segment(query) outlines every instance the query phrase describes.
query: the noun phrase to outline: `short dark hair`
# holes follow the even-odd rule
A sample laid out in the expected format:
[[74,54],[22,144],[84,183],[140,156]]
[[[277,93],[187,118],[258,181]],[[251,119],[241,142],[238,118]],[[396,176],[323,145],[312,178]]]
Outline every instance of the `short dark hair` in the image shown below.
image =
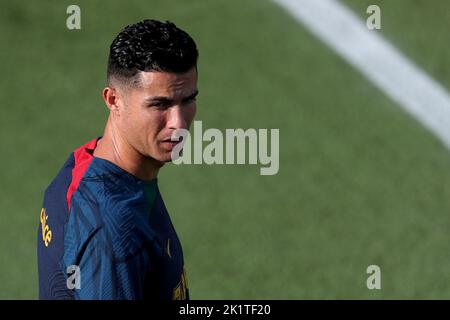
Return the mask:
[[147,19],[137,23],[126,26],[117,36],[113,41],[110,48],[107,71],[107,76],[108,84],[112,78],[136,85],[139,81],[136,76],[141,71],[155,71],[179,73],[183,73],[197,66],[198,52],[196,44],[189,34],[179,28],[173,23],[169,21],[163,22],[151,19]]

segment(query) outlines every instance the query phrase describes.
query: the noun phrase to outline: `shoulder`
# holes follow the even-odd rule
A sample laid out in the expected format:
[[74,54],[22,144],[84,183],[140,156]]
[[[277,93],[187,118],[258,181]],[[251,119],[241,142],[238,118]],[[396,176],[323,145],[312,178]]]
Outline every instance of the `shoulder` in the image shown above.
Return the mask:
[[72,196],[68,229],[68,238],[71,239],[70,232],[73,237],[80,236],[79,241],[69,241],[73,243],[81,243],[87,239],[91,239],[95,236],[95,242],[100,245],[111,248],[120,256],[129,256],[130,252],[135,252],[144,244],[154,240],[154,234],[148,223],[151,204],[148,200],[145,185],[135,179],[113,164],[95,157],[79,184],[77,189]]
[[69,223],[79,229],[78,233],[83,235],[84,238],[91,238],[93,233],[99,233],[97,240],[103,241],[117,248],[113,251],[130,250],[134,251],[133,244],[140,244],[144,240],[150,240],[153,232],[149,229],[148,220],[149,209],[148,202],[145,197],[145,190],[129,184],[125,181],[119,178],[115,179],[110,177],[96,178],[88,176],[81,181],[77,191],[73,194]]
[[48,217],[48,222],[51,226],[62,225],[67,221],[68,213],[68,209],[66,199],[67,190],[71,182],[71,172],[74,165],[74,158],[72,153],[68,158],[63,166],[58,173],[45,190],[44,195],[42,210],[46,212]]

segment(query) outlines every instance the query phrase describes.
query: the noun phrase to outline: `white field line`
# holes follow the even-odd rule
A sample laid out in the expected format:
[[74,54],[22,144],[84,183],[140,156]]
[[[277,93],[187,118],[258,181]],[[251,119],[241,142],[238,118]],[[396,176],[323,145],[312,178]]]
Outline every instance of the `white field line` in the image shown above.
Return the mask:
[[[366,26],[365,22],[358,17],[347,7],[335,0],[274,0],[300,22],[351,65],[361,72],[364,76],[394,101],[401,106],[428,129],[450,149],[450,96],[446,89],[409,60],[374,30],[369,30]],[[351,93],[351,88],[346,89]]]

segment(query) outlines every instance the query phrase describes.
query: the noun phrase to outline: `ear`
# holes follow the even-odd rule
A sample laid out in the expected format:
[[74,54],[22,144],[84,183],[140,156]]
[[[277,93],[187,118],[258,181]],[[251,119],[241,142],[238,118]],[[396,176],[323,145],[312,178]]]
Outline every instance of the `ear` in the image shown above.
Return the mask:
[[102,94],[103,99],[106,105],[111,112],[118,113],[119,111],[118,101],[120,99],[118,90],[113,87],[109,86],[105,88],[104,87]]

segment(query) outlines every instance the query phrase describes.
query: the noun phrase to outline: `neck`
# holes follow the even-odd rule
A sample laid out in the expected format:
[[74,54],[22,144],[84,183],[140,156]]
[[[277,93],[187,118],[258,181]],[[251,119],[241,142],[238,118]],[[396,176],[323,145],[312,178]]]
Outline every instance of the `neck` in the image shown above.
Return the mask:
[[108,160],[141,180],[149,181],[157,177],[158,172],[162,164],[154,159],[143,155],[127,142],[113,122],[111,116],[109,116],[104,132],[103,137],[98,142],[93,155],[96,157]]

